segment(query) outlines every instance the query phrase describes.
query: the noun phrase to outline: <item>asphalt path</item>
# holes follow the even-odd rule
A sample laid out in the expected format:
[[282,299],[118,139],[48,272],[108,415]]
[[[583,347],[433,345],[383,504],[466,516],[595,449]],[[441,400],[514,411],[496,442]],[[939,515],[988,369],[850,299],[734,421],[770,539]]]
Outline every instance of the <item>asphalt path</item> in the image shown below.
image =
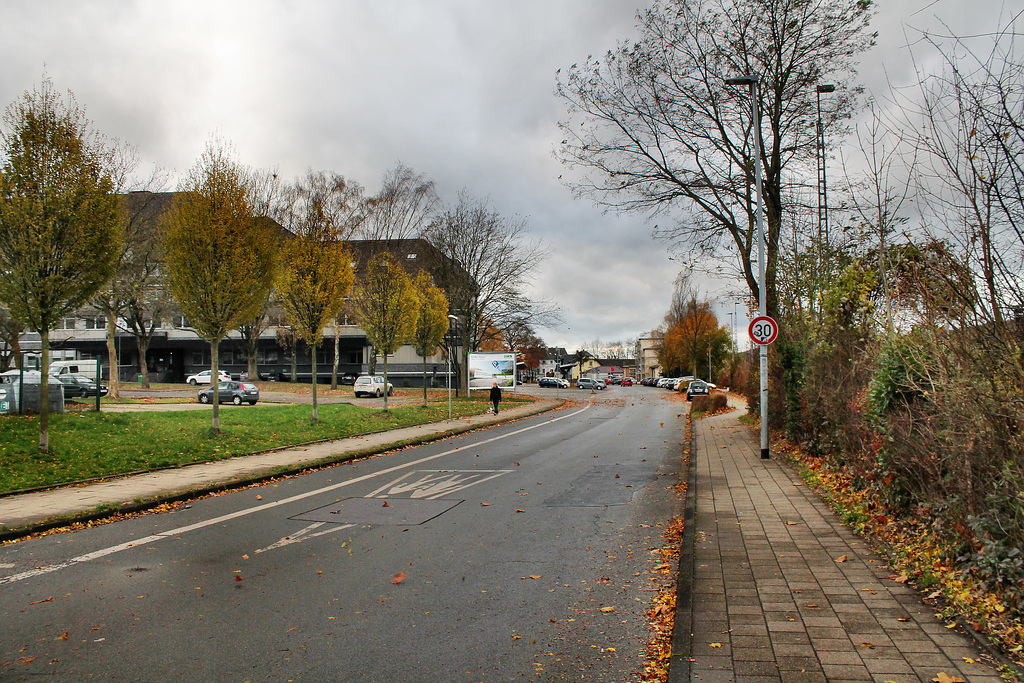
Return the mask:
[[92,528],[0,546],[0,681],[28,680],[43,675],[54,680],[196,680],[479,681],[546,680],[637,681],[648,637],[645,610],[666,576],[654,551],[670,518],[681,513],[682,500],[672,489],[679,479],[685,406],[657,389],[617,387],[600,393],[570,392],[579,402],[552,412],[441,441],[197,501],[167,513],[155,513]]

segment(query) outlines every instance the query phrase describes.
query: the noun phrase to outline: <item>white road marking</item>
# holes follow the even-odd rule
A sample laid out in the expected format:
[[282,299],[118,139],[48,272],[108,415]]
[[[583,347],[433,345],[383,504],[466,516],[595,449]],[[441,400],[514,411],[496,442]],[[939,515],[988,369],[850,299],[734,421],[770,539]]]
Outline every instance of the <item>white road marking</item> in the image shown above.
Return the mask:
[[315,533],[308,533],[326,523],[324,522],[316,522],[289,536],[281,539],[275,543],[262,549],[256,550],[255,553],[257,554],[282,547],[308,539],[336,532],[340,530],[356,526],[353,524],[331,525],[328,529]]
[[368,494],[366,498],[379,497],[393,497],[408,493],[410,498],[415,499],[422,498],[432,500],[460,491],[472,486],[512,472],[512,470],[446,470],[442,471],[420,471],[419,479],[409,482],[404,482],[418,472],[408,473]]
[[[82,563],[105,557],[144,544],[153,543],[235,519],[267,510],[394,472],[406,469],[472,448],[476,448],[578,415],[590,408],[590,403],[579,410],[550,420],[487,439],[399,465],[284,499],[231,513],[120,544],[75,557],[61,563],[40,567],[16,574],[0,578],[0,586],[51,573]],[[336,531],[339,527],[334,527],[330,531]]]

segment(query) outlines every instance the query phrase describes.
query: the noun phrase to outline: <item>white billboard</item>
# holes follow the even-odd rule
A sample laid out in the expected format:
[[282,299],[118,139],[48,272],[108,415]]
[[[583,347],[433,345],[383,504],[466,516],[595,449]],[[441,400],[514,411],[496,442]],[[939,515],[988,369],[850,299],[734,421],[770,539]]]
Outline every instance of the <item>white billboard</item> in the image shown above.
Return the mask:
[[468,386],[470,391],[477,390],[489,390],[495,382],[500,388],[515,387],[515,378],[516,358],[514,353],[469,353],[468,358]]

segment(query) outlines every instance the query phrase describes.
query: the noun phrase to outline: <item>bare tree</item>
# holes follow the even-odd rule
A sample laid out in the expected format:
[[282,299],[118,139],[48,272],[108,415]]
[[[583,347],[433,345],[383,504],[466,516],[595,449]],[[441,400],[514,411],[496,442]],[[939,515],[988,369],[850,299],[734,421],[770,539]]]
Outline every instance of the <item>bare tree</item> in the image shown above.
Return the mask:
[[439,251],[442,257],[431,267],[436,283],[446,292],[453,314],[461,319],[454,327],[463,358],[453,359],[456,372],[463,366],[464,354],[477,350],[484,343],[520,323],[543,325],[553,323],[557,318],[557,309],[551,304],[531,300],[525,292],[534,272],[547,254],[541,244],[527,237],[525,221],[518,219],[506,219],[490,209],[489,202],[475,201],[463,190],[456,205],[445,210],[428,228],[426,237]]
[[[662,212],[678,217],[678,226],[661,231],[660,235],[715,255],[732,250],[750,292],[758,294],[758,276],[751,259],[756,250],[751,191],[755,163],[761,163],[768,234],[766,296],[769,315],[777,311],[776,267],[779,251],[785,184],[801,176],[790,167],[806,168],[814,158],[813,131],[816,85],[826,78],[842,85],[838,96],[828,99],[827,119],[831,122],[849,116],[857,90],[848,84],[857,54],[872,45],[873,36],[867,29],[872,3],[859,0],[808,3],[804,0],[662,0],[639,14],[640,39],[623,43],[600,59],[589,58],[581,65],[574,64],[560,80],[556,90],[568,106],[559,156],[569,166],[585,174],[568,182],[577,193],[618,211]],[[765,148],[756,150],[751,146],[751,108],[746,92],[728,89],[722,79],[743,75],[758,76]]]
[[438,209],[439,201],[434,189],[434,183],[421,174],[417,174],[410,168],[400,162],[384,174],[380,191],[368,201],[368,215],[359,232],[361,239],[387,241],[417,238],[423,234]]

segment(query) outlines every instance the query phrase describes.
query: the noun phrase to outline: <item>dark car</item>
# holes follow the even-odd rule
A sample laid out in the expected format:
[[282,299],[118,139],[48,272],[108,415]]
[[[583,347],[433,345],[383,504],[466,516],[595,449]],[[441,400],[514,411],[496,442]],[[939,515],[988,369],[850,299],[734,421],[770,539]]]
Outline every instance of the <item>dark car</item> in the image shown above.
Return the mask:
[[686,397],[688,401],[692,399],[693,396],[707,396],[710,392],[710,388],[708,384],[701,380],[694,380],[689,383],[686,390]]
[[538,386],[541,387],[568,388],[568,382],[559,378],[553,377],[542,377],[538,379]]
[[[259,399],[259,391],[257,386],[248,382],[228,381],[219,383],[219,399],[220,403],[229,402],[240,406],[244,401],[255,406]],[[213,401],[214,389],[211,387],[198,392],[198,399],[200,403],[208,404]]]
[[65,398],[97,396],[97,390],[100,396],[106,396],[109,388],[105,385],[99,385],[90,378],[83,375],[73,375],[61,375],[57,376],[63,385],[64,394]]
[[358,373],[353,373],[349,372],[345,373],[339,377],[339,383],[343,385],[347,385],[351,386],[355,384],[355,382],[358,377]]

